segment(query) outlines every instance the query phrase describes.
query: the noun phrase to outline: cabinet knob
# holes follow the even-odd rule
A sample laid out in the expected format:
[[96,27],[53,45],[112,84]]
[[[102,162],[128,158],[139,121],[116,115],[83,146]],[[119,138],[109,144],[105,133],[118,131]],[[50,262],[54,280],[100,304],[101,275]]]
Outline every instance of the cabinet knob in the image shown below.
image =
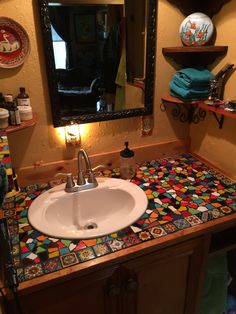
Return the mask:
[[110,297],[114,297],[119,295],[121,290],[119,286],[115,284],[111,284],[108,290],[108,296]]
[[127,280],[126,289],[129,291],[133,291],[137,289],[138,287],[138,282],[132,278],[130,278]]

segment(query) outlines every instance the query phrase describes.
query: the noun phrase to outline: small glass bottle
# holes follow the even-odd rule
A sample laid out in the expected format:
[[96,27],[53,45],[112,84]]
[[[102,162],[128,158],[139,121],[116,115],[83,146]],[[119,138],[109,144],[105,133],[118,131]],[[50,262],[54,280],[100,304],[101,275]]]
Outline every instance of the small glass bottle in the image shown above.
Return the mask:
[[7,95],[5,95],[6,106],[9,112],[10,118],[10,124],[13,125],[19,125],[21,124],[20,113],[15,101],[13,100],[13,96],[9,94]]
[[208,100],[215,101],[219,100],[219,81],[215,79],[211,79],[210,82],[210,88]]
[[[10,109],[12,105],[13,101],[13,95],[11,94],[4,94],[5,107],[10,113]],[[10,117],[9,119],[9,124],[10,122]]]
[[24,87],[20,87],[20,92],[17,96],[17,106],[30,106],[30,100],[29,96],[26,92]]
[[6,107],[6,103],[2,92],[0,92],[0,108],[5,108]]
[[107,110],[107,105],[105,97],[105,88],[100,88],[99,91],[100,92],[99,99],[96,104],[97,113],[98,112],[106,112]]
[[125,149],[120,152],[120,170],[121,178],[126,179],[130,179],[133,177],[134,177],[136,171],[135,170],[135,164],[134,151],[130,150],[128,147],[129,142],[125,142]]
[[102,97],[104,96],[99,96],[99,100],[97,101],[96,106],[97,112],[106,112],[106,102],[104,98]]

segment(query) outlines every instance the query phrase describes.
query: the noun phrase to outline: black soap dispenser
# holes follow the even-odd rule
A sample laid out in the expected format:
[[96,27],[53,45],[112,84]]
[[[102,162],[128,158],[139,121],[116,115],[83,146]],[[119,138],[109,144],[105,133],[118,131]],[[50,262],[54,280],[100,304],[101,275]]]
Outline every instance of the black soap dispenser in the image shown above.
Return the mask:
[[121,151],[120,152],[120,170],[121,178],[126,179],[131,179],[135,174],[135,164],[134,151],[130,150],[128,146],[130,144],[127,142],[125,142],[125,149]]

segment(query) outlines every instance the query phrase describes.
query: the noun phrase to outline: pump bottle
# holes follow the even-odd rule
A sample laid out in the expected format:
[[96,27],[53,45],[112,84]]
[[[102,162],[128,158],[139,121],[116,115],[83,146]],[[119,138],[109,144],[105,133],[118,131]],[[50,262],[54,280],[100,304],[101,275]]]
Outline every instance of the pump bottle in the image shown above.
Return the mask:
[[126,179],[131,179],[135,174],[135,164],[134,151],[130,150],[128,146],[130,144],[127,142],[125,142],[125,149],[120,152],[120,170],[121,178]]

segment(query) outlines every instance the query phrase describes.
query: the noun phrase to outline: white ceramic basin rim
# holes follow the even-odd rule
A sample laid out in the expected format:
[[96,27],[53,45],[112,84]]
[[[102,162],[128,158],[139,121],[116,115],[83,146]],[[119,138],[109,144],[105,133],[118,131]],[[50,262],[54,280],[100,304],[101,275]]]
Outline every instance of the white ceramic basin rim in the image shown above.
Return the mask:
[[96,188],[73,193],[66,193],[64,190],[65,185],[63,184],[46,191],[34,200],[31,205],[28,212],[28,218],[31,225],[44,234],[55,238],[72,239],[84,239],[97,237],[116,232],[130,225],[140,218],[145,211],[148,203],[146,195],[142,189],[131,182],[120,179],[110,178],[98,178],[99,185]]

